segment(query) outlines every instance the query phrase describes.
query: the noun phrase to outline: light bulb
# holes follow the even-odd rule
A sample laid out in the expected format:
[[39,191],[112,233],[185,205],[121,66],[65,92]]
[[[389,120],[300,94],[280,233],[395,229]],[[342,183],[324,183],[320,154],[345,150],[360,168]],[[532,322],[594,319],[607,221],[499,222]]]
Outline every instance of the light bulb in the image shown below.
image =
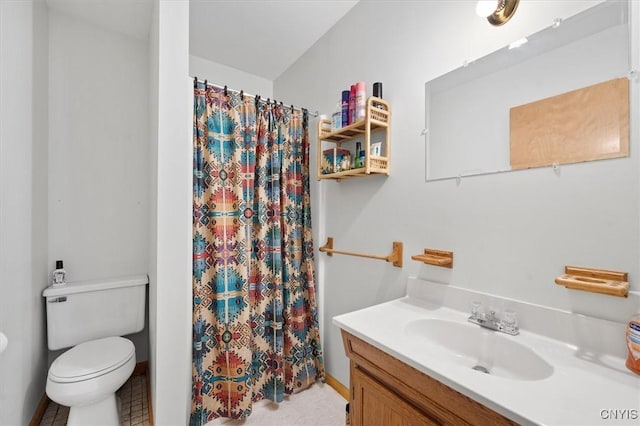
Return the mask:
[[497,7],[497,0],[480,0],[477,2],[476,11],[477,15],[484,18],[488,17],[494,13]]

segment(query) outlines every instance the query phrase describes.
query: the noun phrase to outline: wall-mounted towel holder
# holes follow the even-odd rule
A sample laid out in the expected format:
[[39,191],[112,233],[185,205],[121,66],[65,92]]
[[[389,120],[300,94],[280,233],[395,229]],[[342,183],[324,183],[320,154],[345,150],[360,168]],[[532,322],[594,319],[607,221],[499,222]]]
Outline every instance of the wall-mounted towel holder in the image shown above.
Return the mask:
[[560,276],[555,279],[555,283],[573,289],[622,297],[627,297],[629,290],[628,274],[624,272],[613,271],[571,266],[565,266],[565,274]]
[[423,254],[415,255],[411,257],[414,260],[428,264],[442,267],[451,268],[453,267],[453,252],[433,249],[425,248]]
[[328,256],[332,256],[334,254],[340,254],[367,258],[379,260],[383,260],[387,262],[391,262],[394,266],[401,268],[403,264],[402,260],[403,256],[403,242],[393,242],[392,253],[387,256],[382,256],[358,253],[333,249],[333,237],[328,237],[326,244],[318,249],[321,252],[325,252]]

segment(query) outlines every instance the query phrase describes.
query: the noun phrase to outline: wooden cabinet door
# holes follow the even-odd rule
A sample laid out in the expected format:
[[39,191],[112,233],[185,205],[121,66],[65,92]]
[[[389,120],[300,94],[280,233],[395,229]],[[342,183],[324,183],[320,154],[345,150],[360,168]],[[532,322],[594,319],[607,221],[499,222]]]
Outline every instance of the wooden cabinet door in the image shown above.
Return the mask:
[[423,413],[404,401],[384,386],[357,367],[351,370],[352,397],[351,406],[351,424],[355,426],[423,426],[440,425],[437,421],[428,417]]

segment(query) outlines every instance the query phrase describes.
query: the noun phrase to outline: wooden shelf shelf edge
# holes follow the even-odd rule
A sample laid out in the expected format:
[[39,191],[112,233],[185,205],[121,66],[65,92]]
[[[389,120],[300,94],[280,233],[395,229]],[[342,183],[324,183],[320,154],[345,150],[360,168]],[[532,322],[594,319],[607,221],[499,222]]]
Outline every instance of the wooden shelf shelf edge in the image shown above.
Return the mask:
[[597,269],[581,267],[565,266],[565,274],[559,276],[555,279],[555,283],[566,287],[567,288],[620,297],[627,297],[629,292],[628,274],[624,272]]
[[453,252],[433,249],[425,249],[423,254],[414,255],[410,258],[413,260],[436,266],[451,268],[453,267]]

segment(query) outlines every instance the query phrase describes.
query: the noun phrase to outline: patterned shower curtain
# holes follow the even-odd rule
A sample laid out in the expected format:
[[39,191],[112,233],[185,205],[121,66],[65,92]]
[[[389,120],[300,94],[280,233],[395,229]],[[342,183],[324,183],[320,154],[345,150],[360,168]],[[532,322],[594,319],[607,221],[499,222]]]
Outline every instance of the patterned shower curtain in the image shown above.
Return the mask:
[[198,83],[194,90],[193,275],[193,385],[191,425],[202,425],[218,417],[243,418],[251,414],[252,403],[265,398],[279,403],[285,396],[325,378],[317,317],[313,247],[310,211],[308,114],[271,103],[257,102],[252,98]]

